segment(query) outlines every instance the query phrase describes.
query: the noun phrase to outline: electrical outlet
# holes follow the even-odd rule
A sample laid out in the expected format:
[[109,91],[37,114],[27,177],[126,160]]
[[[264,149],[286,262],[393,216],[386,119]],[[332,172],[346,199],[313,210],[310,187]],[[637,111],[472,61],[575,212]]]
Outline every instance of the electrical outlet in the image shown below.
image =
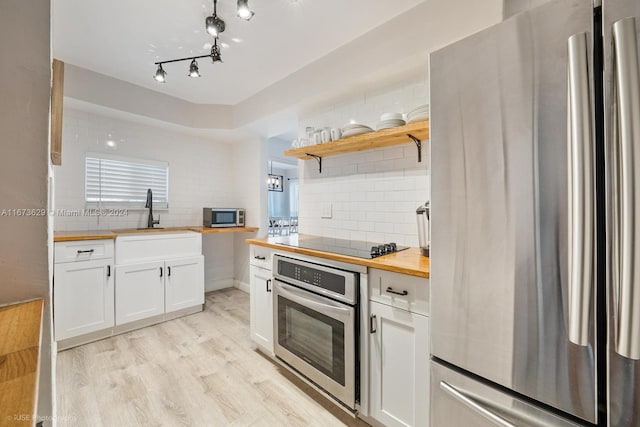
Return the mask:
[[329,202],[325,202],[321,204],[321,218],[325,218],[329,219],[332,218],[332,204]]

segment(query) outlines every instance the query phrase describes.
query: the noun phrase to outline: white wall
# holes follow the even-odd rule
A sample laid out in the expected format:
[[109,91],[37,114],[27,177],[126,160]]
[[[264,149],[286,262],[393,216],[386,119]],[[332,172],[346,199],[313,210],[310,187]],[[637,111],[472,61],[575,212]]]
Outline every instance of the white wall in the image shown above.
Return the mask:
[[[170,185],[169,190],[169,210],[155,209],[155,216],[160,215],[160,227],[202,225],[202,208],[216,206],[234,206],[233,177],[230,145],[216,142],[202,138],[176,133],[154,127],[65,108],[64,115],[62,166],[55,168],[56,209],[84,209],[84,187],[85,157],[87,152],[107,153],[120,156],[169,162]],[[128,216],[91,217],[55,216],[55,230],[80,230],[134,228],[146,226],[148,209],[128,210]],[[109,134],[118,142],[117,150],[106,148],[105,143]]]
[[[417,162],[417,148],[413,142],[388,148],[371,150],[323,158],[322,174],[318,173],[318,166],[315,160],[300,161],[300,233],[376,242],[395,242],[399,244],[418,246],[415,209],[429,199],[429,149],[427,140],[422,147],[422,163]],[[425,70],[423,77],[402,85],[371,93],[364,93],[355,100],[308,113],[301,117],[300,126],[301,135],[306,126],[321,127],[327,126],[340,127],[352,119],[375,128],[381,114],[387,112],[407,112],[419,105],[428,103],[428,84]],[[332,207],[332,219],[321,218],[322,206],[330,203]]]
[[[109,118],[86,112],[65,108],[64,115],[62,166],[55,168],[55,193],[57,210],[75,210],[84,208],[84,180],[85,156],[87,152],[104,152],[125,157],[169,161],[170,188],[169,210],[155,210],[155,217],[160,216],[160,227],[202,225],[202,208],[216,206],[236,206],[232,153],[230,145],[119,119]],[[228,235],[203,235],[203,252],[205,256],[205,281],[207,290],[231,286],[233,282],[233,238]],[[148,210],[129,210],[128,215],[120,217],[58,216],[54,218],[55,230],[86,230],[136,228],[146,226]],[[119,143],[116,150],[106,148],[105,142],[109,134]]]
[[257,233],[234,233],[234,275],[235,285],[248,290],[249,278],[249,246],[244,242],[245,238],[266,236],[267,224],[267,191],[266,186],[268,153],[266,140],[253,139],[233,145],[234,172],[234,178],[238,207],[246,208],[246,222],[248,226],[253,226],[261,228]]
[[[9,0],[2,2],[0,17],[0,51],[4,54],[0,64],[0,79],[2,86],[0,100],[0,125],[2,140],[0,151],[0,197],[3,209],[48,209],[48,184],[49,108],[51,63],[50,40],[50,1],[30,0]],[[52,413],[52,370],[50,287],[49,273],[50,255],[49,246],[51,241],[47,216],[16,216],[9,214],[0,217],[0,269],[2,276],[0,283],[0,305],[38,298],[45,299],[41,347],[37,415],[50,417]]]

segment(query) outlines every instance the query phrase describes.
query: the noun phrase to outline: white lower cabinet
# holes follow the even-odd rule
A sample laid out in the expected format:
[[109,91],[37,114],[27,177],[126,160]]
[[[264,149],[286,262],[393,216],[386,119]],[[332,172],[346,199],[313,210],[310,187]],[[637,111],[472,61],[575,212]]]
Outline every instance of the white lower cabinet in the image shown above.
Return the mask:
[[164,313],[165,296],[164,281],[165,270],[164,261],[154,261],[135,264],[118,265],[116,271],[116,326]]
[[54,284],[53,301],[55,341],[63,341],[58,348],[66,348],[113,335],[128,330],[171,318],[200,311],[204,302],[204,262],[201,234],[192,232],[158,232],[154,233],[136,233],[119,235],[116,239],[58,242],[54,245]]
[[179,310],[200,306],[204,303],[204,258],[202,254],[201,234],[188,232],[169,232],[165,233],[139,234],[117,236],[116,242],[116,326]]
[[370,301],[369,345],[370,359],[370,387],[369,400],[370,416],[388,427],[397,426],[418,426],[423,427],[429,425],[429,318],[425,316],[376,302]]
[[165,312],[170,312],[194,306],[200,304],[204,304],[204,256],[186,258],[169,260],[165,262],[166,273],[165,284]]
[[185,258],[147,262],[143,263],[118,265],[116,279],[116,324],[119,325],[161,314],[175,311],[204,303],[204,256],[199,256]]
[[250,265],[250,333],[253,341],[270,355],[274,355],[273,328],[273,304],[272,281],[272,270],[254,265]]
[[56,263],[54,267],[54,318],[55,340],[62,340],[108,328],[114,326],[114,286],[113,257],[110,258],[86,261]]

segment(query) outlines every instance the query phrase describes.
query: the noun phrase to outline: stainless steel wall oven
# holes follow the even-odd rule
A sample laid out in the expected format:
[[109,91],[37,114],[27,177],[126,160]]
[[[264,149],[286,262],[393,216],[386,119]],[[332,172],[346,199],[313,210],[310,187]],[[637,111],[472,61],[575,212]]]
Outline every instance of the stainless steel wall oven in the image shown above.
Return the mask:
[[347,271],[336,268],[275,254],[273,261],[274,285],[274,331],[276,356],[288,366],[318,386],[350,410],[355,411],[359,396],[359,306],[358,301],[359,273]]

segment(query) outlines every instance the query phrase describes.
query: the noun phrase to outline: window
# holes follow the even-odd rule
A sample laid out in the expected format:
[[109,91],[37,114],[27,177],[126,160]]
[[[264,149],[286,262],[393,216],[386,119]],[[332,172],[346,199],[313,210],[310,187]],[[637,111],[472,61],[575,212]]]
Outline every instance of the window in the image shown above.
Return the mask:
[[104,206],[111,206],[133,208],[144,208],[148,188],[152,190],[154,207],[161,208],[168,208],[168,186],[169,166],[167,162],[162,162],[138,159],[130,159],[103,154],[88,153],[86,157],[85,170],[85,202],[87,207]]

